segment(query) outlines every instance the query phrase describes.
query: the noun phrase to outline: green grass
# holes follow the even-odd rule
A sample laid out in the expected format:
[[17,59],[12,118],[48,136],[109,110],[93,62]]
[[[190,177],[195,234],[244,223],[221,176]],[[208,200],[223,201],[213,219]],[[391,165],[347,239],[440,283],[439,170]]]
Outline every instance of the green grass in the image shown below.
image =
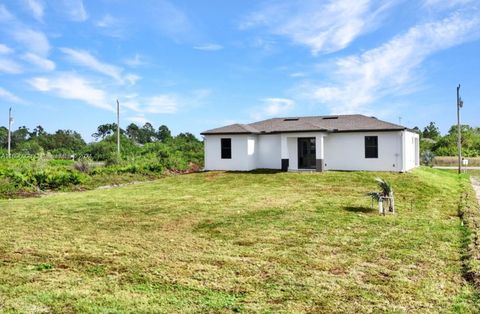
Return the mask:
[[[474,313],[478,311],[479,295],[462,276],[466,231],[458,217],[458,203],[467,179],[450,172],[422,168],[407,174],[350,172],[304,173],[234,173],[212,172],[169,177],[156,181],[107,190],[99,190],[77,193],[63,193],[35,199],[0,200],[0,214],[4,223],[0,229],[0,309],[7,312],[104,312],[113,313],[136,312],[188,313],[211,312],[311,313],[354,312],[420,313],[439,312]],[[397,215],[379,216],[364,193],[376,190],[375,176],[391,180],[396,194]]]

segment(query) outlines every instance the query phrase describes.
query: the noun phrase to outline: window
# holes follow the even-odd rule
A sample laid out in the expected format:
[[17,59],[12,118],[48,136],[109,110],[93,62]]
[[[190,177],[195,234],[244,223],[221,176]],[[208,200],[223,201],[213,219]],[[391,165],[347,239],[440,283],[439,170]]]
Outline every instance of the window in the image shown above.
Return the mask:
[[378,158],[378,136],[365,136],[365,158]]
[[221,158],[224,159],[231,159],[231,138],[222,138],[221,141]]

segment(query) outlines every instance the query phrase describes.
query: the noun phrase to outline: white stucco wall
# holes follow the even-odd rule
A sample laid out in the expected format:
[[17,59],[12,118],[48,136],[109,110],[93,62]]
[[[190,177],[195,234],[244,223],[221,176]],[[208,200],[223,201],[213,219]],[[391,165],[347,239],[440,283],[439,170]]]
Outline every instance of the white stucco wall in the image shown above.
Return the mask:
[[[325,138],[325,170],[355,170],[378,171],[404,171],[402,166],[401,135],[400,131],[392,132],[362,132],[340,133],[330,133]],[[378,158],[365,158],[365,136],[378,136]]]
[[281,169],[281,149],[280,134],[267,134],[263,135],[258,135],[258,145],[257,168],[268,169]]
[[408,131],[404,131],[404,146],[405,152],[404,156],[405,160],[404,165],[406,171],[410,170],[418,166],[419,166],[419,135],[416,133]]
[[[256,135],[206,135],[204,138],[205,160],[205,170],[220,170],[247,171],[252,170],[257,168],[258,142]],[[221,138],[231,138],[232,142],[232,159],[221,159]]]
[[[205,135],[205,170],[222,170],[247,171],[260,168],[273,169],[281,169],[282,148],[282,139],[286,139],[286,145],[289,161],[289,170],[298,170],[298,150],[297,137],[317,137],[317,142],[319,137],[324,136],[324,170],[339,170],[392,171],[407,171],[418,166],[419,157],[418,140],[418,134],[407,131],[393,131],[391,132],[361,132],[339,133],[324,133],[318,132],[256,135]],[[378,158],[365,158],[365,136],[378,136]],[[232,138],[232,159],[221,159],[221,138]]]

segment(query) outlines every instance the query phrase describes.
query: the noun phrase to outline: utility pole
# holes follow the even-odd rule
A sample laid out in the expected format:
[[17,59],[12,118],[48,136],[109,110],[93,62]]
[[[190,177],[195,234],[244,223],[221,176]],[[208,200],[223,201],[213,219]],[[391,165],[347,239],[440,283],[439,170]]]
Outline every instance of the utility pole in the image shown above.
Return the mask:
[[401,125],[402,117],[400,116],[398,117],[399,123],[399,125]]
[[120,129],[119,125],[120,115],[120,108],[118,98],[117,101],[117,155],[120,160]]
[[11,127],[13,120],[11,112],[12,110],[10,106],[9,111],[9,115],[8,132],[8,156],[10,159],[11,155]]
[[458,131],[457,138],[458,159],[458,172],[460,175],[462,168],[462,160],[461,156],[462,154],[461,137],[461,133],[460,114],[460,110],[463,106],[463,102],[460,96],[460,83],[457,88],[457,133]]

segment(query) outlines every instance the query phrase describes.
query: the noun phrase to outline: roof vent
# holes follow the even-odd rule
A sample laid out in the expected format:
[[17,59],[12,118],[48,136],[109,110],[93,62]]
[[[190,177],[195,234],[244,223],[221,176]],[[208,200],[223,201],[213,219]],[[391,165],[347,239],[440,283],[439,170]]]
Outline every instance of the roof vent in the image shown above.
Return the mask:
[[297,121],[300,119],[298,118],[287,118],[283,119],[283,121]]
[[338,119],[338,116],[326,116],[328,117],[324,117],[321,119],[325,120],[329,120]]

